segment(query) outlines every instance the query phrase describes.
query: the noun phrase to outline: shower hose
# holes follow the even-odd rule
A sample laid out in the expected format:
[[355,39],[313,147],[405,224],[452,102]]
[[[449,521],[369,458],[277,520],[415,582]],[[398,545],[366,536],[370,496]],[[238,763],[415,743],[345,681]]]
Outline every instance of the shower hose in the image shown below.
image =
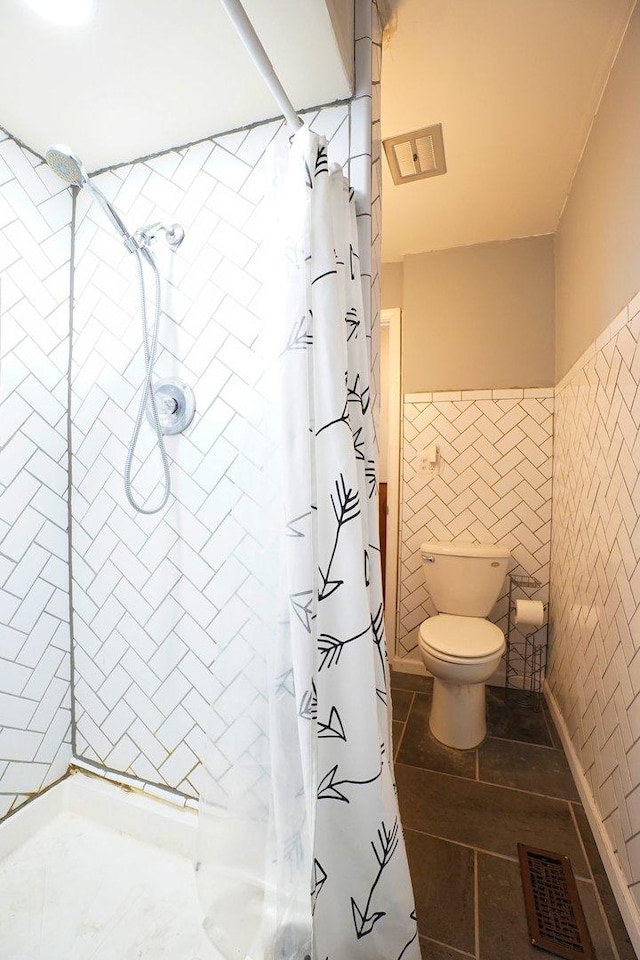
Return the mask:
[[[143,514],[155,514],[164,508],[170,496],[170,476],[169,463],[158,415],[156,399],[153,389],[152,382],[157,349],[161,310],[161,280],[156,261],[151,251],[146,248],[134,250],[137,261],[143,344],[145,363],[145,378],[134,428],[129,445],[125,464],[124,483],[127,500],[136,511]],[[160,500],[156,505],[148,506],[136,500],[132,488],[132,472],[133,460],[147,406],[151,409],[152,423],[156,436],[156,444],[160,454],[163,470],[163,492]],[[151,338],[149,336],[143,256],[151,267],[155,281],[154,314]]]

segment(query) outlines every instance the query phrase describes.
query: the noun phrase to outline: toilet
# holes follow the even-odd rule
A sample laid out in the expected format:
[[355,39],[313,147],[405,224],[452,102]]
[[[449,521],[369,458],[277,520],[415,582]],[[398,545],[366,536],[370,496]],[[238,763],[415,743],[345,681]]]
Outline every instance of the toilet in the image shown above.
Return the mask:
[[486,735],[486,708],[485,683],[495,671],[505,650],[505,636],[497,626],[486,619],[499,596],[508,569],[510,550],[503,545],[436,541],[424,543],[421,547],[422,563],[427,587],[438,614],[422,622],[419,631],[419,649],[426,669],[434,678],[433,695],[429,724],[433,736],[443,744],[459,749],[472,749],[483,741]]

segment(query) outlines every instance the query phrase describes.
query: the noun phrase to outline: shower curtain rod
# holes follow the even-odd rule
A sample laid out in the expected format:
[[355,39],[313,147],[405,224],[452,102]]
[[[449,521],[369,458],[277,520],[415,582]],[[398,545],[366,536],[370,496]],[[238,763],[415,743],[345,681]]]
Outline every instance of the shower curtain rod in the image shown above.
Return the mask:
[[272,64],[240,0],[219,0],[233,24],[250,55],[255,65],[273,96],[289,126],[295,131],[303,126],[303,122],[297,114],[275,72]]

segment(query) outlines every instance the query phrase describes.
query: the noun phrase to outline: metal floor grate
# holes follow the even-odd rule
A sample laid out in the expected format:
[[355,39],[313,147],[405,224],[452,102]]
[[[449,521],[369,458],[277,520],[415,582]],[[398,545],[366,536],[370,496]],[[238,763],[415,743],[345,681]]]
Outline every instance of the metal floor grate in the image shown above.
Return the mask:
[[576,884],[569,858],[552,852],[518,844],[526,913],[531,943],[536,947],[550,952],[567,960],[597,960],[595,954],[580,901]]

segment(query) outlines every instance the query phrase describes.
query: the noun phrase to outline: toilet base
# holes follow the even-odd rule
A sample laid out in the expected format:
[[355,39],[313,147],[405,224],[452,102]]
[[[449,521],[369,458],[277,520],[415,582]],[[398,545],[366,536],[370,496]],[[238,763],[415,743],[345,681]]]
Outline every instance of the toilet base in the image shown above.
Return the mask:
[[431,732],[438,741],[447,746],[463,750],[475,748],[486,738],[486,706],[485,683],[463,684],[452,684],[434,676],[433,696],[429,722]]

